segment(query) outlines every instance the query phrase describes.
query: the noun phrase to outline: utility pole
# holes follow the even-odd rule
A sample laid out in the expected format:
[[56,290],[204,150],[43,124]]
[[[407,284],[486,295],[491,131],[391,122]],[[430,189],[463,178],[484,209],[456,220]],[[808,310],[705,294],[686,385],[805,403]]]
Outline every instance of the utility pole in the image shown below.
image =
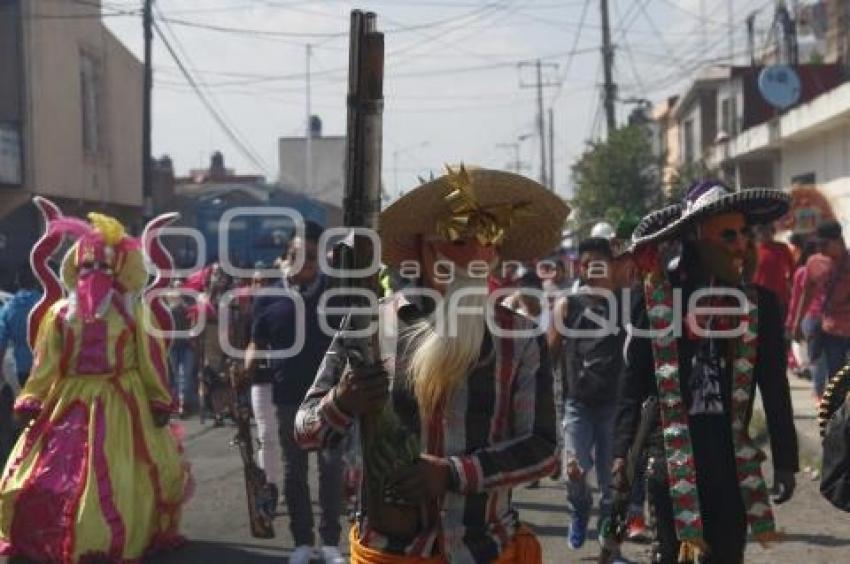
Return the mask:
[[617,94],[617,89],[616,85],[613,81],[613,61],[614,55],[611,43],[608,4],[608,0],[600,0],[602,27],[602,36],[603,44],[602,48],[604,77],[604,106],[605,110],[608,136],[610,136],[616,128],[615,102]]
[[746,19],[748,46],[749,65],[754,67],[756,65],[755,44],[755,18],[758,13],[754,11],[749,14]]
[[152,121],[151,116],[152,94],[152,52],[153,26],[152,10],[153,0],[144,0],[143,19],[144,45],[143,105],[142,171],[142,190],[143,216],[146,221],[153,217],[152,180],[152,156],[151,137]]
[[734,66],[735,58],[734,27],[734,15],[733,0],[728,0],[727,5],[727,22],[728,30],[727,30],[729,54],[729,66]]
[[[532,87],[537,89],[537,103],[538,107],[537,124],[537,132],[539,137],[540,149],[540,183],[544,186],[548,186],[547,161],[545,122],[543,102],[543,87],[556,86],[557,82],[544,82],[542,75],[544,67],[557,69],[557,65],[553,63],[542,63],[539,58],[533,64],[536,69],[536,80],[533,84],[519,83],[522,88]],[[520,68],[532,65],[532,63],[519,63]]]
[[554,192],[555,190],[555,176],[554,153],[554,110],[550,107],[548,111],[549,131],[549,178],[548,176],[550,190]]
[[537,59],[536,63],[537,83],[538,123],[538,129],[540,141],[541,161],[541,168],[540,181],[543,186],[548,186],[547,175],[545,132],[544,123],[543,103],[542,82],[542,75],[541,60]]
[[312,144],[312,138],[313,134],[311,120],[311,60],[312,46],[308,43],[306,46],[306,129],[305,152],[305,193],[312,194],[313,173]]

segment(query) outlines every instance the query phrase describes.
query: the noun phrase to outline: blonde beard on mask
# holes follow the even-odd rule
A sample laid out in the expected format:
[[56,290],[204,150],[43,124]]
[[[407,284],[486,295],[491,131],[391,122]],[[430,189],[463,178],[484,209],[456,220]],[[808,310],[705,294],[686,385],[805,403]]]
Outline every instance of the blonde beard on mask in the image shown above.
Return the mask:
[[[486,327],[485,309],[488,299],[486,278],[475,278],[457,273],[448,285],[441,301],[437,303],[435,311],[429,318],[411,326],[407,331],[413,351],[409,365],[409,382],[423,416],[432,413],[441,401],[449,399],[467,375],[470,368],[478,361]],[[454,298],[460,291],[469,292]],[[457,309],[465,310],[458,314]]]

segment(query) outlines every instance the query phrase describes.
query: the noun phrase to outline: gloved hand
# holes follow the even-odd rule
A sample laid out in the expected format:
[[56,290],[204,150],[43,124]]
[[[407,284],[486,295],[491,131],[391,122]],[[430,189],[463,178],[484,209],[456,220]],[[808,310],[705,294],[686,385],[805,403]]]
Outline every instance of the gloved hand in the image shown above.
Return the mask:
[[772,496],[772,501],[777,504],[781,504],[789,500],[792,496],[796,486],[796,482],[794,472],[777,469],[774,472],[774,482],[771,490]]
[[333,391],[337,406],[350,416],[358,416],[364,413],[376,411],[383,407],[389,396],[389,375],[385,367],[381,364],[375,365],[363,365],[347,369]]

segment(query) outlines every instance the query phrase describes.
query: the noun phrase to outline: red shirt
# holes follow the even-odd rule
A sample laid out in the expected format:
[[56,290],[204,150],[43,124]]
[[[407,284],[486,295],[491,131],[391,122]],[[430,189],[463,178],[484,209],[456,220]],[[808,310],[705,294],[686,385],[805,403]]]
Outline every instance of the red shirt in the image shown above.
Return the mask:
[[823,302],[821,324],[824,331],[829,334],[845,337],[850,337],[850,255],[845,255],[841,261],[824,261],[823,255],[813,255],[807,263],[808,278],[818,287],[825,287],[825,297]]
[[792,277],[795,265],[791,251],[786,244],[769,240],[758,245],[758,258],[757,267],[752,282],[773,292],[778,298],[783,307],[787,307],[790,298]]

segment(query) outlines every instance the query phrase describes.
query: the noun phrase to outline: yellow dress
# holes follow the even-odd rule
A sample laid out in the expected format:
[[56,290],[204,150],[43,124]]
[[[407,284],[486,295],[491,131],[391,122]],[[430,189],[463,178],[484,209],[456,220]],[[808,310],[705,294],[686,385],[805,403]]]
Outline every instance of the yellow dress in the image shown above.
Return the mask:
[[166,381],[166,343],[144,330],[156,323],[137,297],[134,304],[115,297],[103,318],[87,324],[73,314],[73,303],[64,298],[53,305],[40,323],[35,349],[35,365],[14,409],[39,413],[18,441],[0,478],[0,554],[20,555],[39,562],[73,563],[91,561],[133,562],[154,551],[175,546],[181,539],[178,533],[180,510],[189,492],[190,474],[180,444],[169,426],[156,427],[151,410],[171,411],[174,403]]

